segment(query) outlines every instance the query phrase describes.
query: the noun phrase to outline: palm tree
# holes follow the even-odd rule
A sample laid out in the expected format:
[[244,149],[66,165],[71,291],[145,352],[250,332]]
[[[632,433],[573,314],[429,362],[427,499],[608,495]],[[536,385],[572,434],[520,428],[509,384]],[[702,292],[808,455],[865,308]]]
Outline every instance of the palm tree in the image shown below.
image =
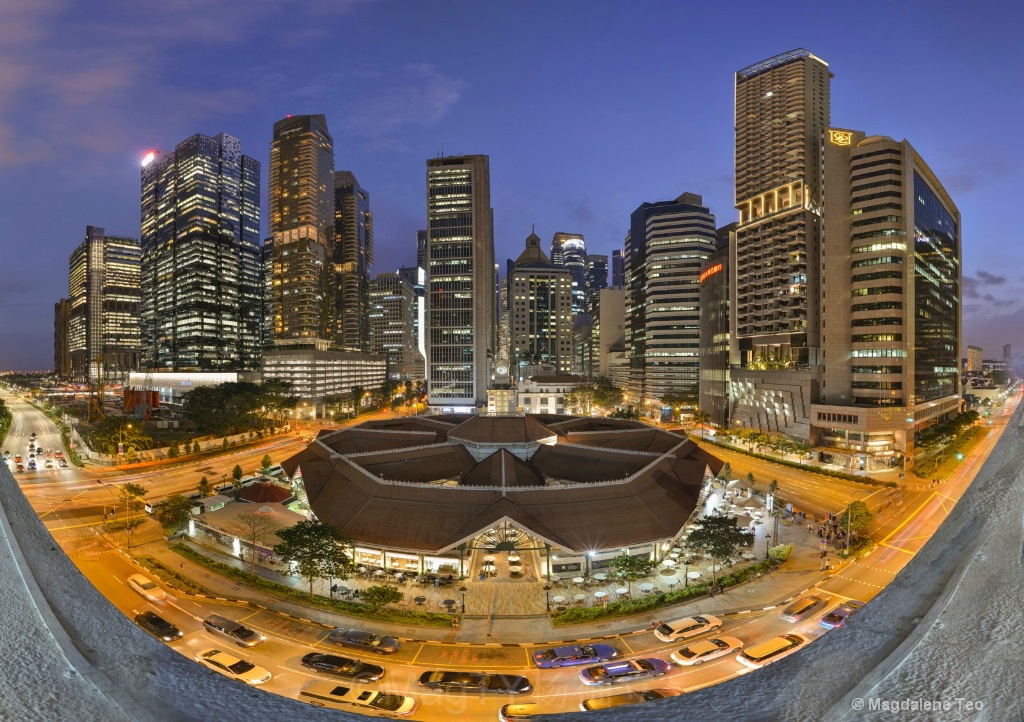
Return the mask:
[[710,421],[710,415],[698,409],[692,416],[693,423],[700,427],[702,440],[704,437],[704,425]]

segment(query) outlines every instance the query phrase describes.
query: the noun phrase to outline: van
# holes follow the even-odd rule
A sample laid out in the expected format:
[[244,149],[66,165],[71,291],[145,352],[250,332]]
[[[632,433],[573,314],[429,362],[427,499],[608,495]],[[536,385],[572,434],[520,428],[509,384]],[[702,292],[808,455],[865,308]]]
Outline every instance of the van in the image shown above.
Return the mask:
[[268,468],[265,475],[272,477],[277,477],[283,475],[284,471],[281,465],[275,465]]
[[586,700],[580,704],[580,710],[585,711],[600,711],[633,704],[658,700],[668,697],[679,696],[680,692],[669,689],[657,689],[655,690],[635,691]]
[[386,717],[403,717],[411,715],[416,710],[417,704],[414,698],[392,693],[350,686],[329,681],[314,680],[304,685],[298,694],[298,699],[314,706],[352,711],[358,713]]
[[745,649],[738,654],[736,660],[751,668],[760,668],[783,658],[796,651],[807,642],[805,638],[795,634],[785,634]]
[[203,627],[208,631],[240,646],[247,647],[253,647],[264,642],[266,637],[246,627],[240,623],[212,613],[203,622]]

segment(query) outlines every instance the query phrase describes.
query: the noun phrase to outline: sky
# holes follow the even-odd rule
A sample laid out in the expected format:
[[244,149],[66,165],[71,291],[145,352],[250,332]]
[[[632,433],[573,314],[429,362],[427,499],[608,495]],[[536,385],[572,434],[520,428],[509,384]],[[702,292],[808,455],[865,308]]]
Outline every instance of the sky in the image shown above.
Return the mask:
[[544,2],[441,2],[366,0],[159,0],[3,0],[0,11],[0,369],[53,369],[53,305],[67,293],[68,258],[91,224],[115,235],[139,236],[140,159],[150,148],[166,152],[193,133],[234,135],[262,166],[264,234],[266,230],[266,178],[272,123],[288,114],[325,113],[334,140],[336,169],[351,170],[370,194],[375,223],[375,274],[415,263],[415,230],[425,227],[425,160],[438,155],[489,154],[497,262],[517,257],[533,225],[547,247],[554,231],[584,233],[591,254],[621,248],[631,212],[643,202],[673,199],[686,190],[701,195],[720,225],[733,221],[733,87],[737,69],[801,46],[830,63],[832,125],[909,140],[941,180],[961,211],[963,248],[963,344],[981,345],[987,357],[999,359],[1004,342],[1024,356],[1024,252],[1019,223],[1024,137],[1015,123],[1024,115],[1024,55],[1019,52],[1024,5],[989,0],[834,3]]

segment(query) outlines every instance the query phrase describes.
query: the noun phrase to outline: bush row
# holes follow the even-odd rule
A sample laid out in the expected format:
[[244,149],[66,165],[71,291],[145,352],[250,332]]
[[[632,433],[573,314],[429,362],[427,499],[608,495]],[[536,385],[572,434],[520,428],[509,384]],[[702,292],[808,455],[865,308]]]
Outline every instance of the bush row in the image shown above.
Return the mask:
[[411,610],[388,608],[375,612],[366,605],[356,602],[329,599],[271,581],[252,573],[212,559],[196,551],[186,544],[178,543],[171,549],[190,561],[228,578],[242,583],[276,597],[310,606],[351,616],[383,621],[434,627],[451,627],[451,617],[460,615],[443,614]]
[[193,594],[210,594],[207,590],[189,578],[166,566],[161,561],[149,556],[144,555],[135,557],[135,560],[153,574],[169,585],[182,591]]
[[752,452],[742,448],[718,442],[710,439],[705,439],[708,443],[755,458],[807,472],[843,479],[862,484],[894,488],[898,486],[897,482],[887,481],[880,481],[873,478],[850,474],[812,465],[806,465],[762,454]]
[[[703,582],[669,592],[622,600],[610,603],[606,606],[590,607],[572,607],[552,615],[552,624],[557,627],[589,622],[597,620],[624,617],[678,604],[693,598],[707,596],[712,583]],[[775,560],[767,560],[719,578],[717,582],[724,587],[730,587],[747,581],[770,571],[776,566]]]

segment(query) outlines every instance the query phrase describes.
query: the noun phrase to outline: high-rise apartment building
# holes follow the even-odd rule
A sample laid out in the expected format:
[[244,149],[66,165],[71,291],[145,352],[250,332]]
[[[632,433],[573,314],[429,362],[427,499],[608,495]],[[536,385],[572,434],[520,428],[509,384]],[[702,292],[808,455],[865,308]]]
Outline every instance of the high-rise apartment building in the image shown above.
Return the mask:
[[586,309],[587,267],[587,256],[584,235],[556,231],[551,242],[551,263],[557,268],[565,268],[571,272],[573,286],[573,314],[584,313]]
[[369,208],[369,194],[363,189],[350,171],[335,171],[334,176],[334,251],[336,344],[343,348],[366,351],[370,344],[369,311],[369,268],[373,260],[373,215]]
[[611,288],[625,289],[625,277],[623,252],[619,249],[612,250],[611,265]]
[[418,351],[414,330],[417,312],[417,298],[413,287],[398,272],[377,274],[371,283],[369,289],[370,353],[386,358],[389,379],[420,379],[423,375],[423,358]]
[[978,346],[968,345],[967,347],[966,366],[964,371],[973,373],[981,373],[983,360],[983,348]]
[[680,395],[687,399],[686,405],[692,408],[697,404],[700,342],[700,275],[706,260],[716,249],[715,218],[703,204],[701,195],[685,193],[674,200],[642,204],[633,212],[625,246],[625,261],[627,281],[626,346],[630,362],[629,395],[641,403],[655,405],[668,394]]
[[821,143],[830,119],[830,77],[827,63],[802,48],[775,56],[738,71],[735,77],[735,199],[739,220],[729,262],[732,359],[737,368],[732,369],[733,422],[748,428],[782,432],[805,439],[809,436],[809,404],[816,400],[820,385],[819,258],[821,203]]
[[496,348],[493,222],[493,212],[490,205],[489,157],[484,155],[431,158],[426,164],[428,236],[427,347],[427,372],[429,405],[434,408],[468,410],[486,405],[490,376],[490,358]]
[[259,365],[263,298],[259,236],[260,164],[242,153],[239,140],[223,133],[213,137],[197,134],[178,144],[173,152],[159,158],[148,154],[141,172],[143,363],[152,370],[187,371],[254,368]]
[[69,379],[71,375],[71,365],[68,334],[69,330],[70,306],[67,298],[62,298],[55,304],[54,315],[54,373],[60,379]]
[[85,240],[72,253],[69,260],[69,289],[67,303],[67,351],[70,363],[70,378],[77,382],[124,382],[130,372],[139,369],[141,346],[140,310],[141,295],[141,249],[138,239],[106,235],[103,228],[87,226]]
[[288,116],[274,124],[270,155],[269,200],[269,227],[273,241],[271,314],[274,340],[276,344],[314,345],[325,349],[336,336],[333,241],[335,224],[334,200],[335,196],[333,144],[324,115]]
[[599,254],[587,254],[586,259],[586,277],[585,300],[585,311],[592,314],[595,301],[599,295],[600,290],[608,286],[608,256]]
[[555,267],[543,252],[540,239],[534,232],[526,238],[524,250],[515,262],[514,267],[508,277],[508,312],[510,356],[515,377],[520,380],[522,367],[549,364],[560,374],[570,373],[573,368],[573,279],[569,269]]
[[[859,131],[832,128],[824,136],[822,287],[821,300],[823,371],[820,403],[812,405],[811,440],[824,447],[846,450],[841,459],[856,468],[877,468],[898,464],[904,452],[912,463],[914,433],[959,410],[960,288],[960,220],[958,210],[935,175],[909,143],[882,136],[868,136]],[[981,370],[981,349],[977,349],[977,363]]]

